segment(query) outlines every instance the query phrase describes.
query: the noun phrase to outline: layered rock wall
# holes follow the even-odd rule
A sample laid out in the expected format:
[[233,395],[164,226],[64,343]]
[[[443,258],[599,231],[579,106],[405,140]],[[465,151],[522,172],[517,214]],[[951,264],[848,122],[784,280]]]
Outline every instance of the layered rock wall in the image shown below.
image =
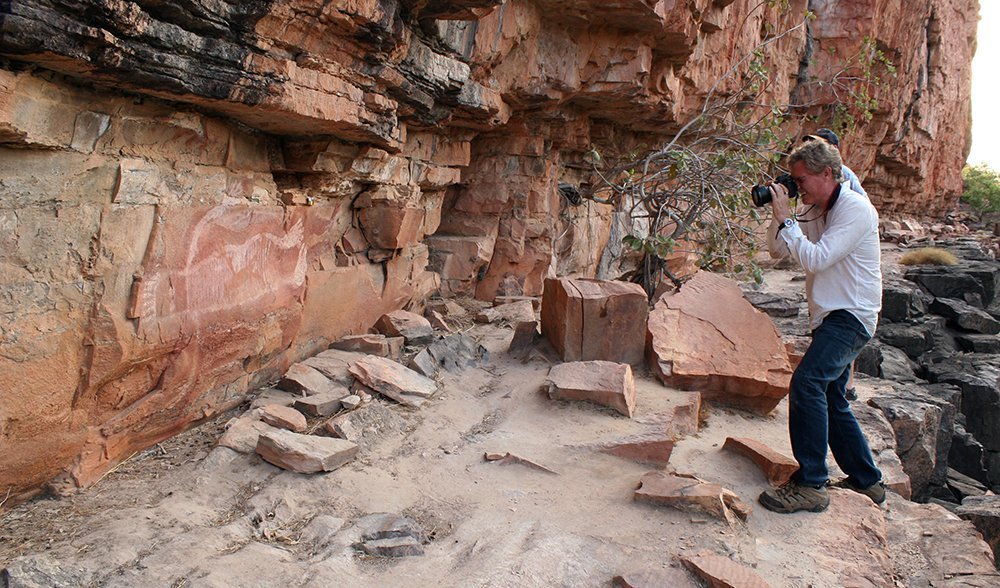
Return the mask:
[[[792,0],[788,9],[725,0],[580,2],[545,0],[394,0],[324,3],[282,0],[224,3],[197,0],[76,2],[40,0],[0,5],[0,302],[0,493],[24,496],[59,474],[88,485],[123,458],[241,400],[244,393],[345,334],[365,332],[384,311],[417,308],[434,291],[450,295],[539,294],[548,275],[593,276],[609,236],[610,208],[576,196],[592,179],[588,153],[645,148],[671,135],[700,108],[707,91],[766,36],[795,26],[808,5]],[[977,5],[975,0],[927,0],[916,7],[896,1],[812,2],[818,18],[767,45],[771,97],[782,102],[799,95],[811,72],[836,63],[826,46],[852,51],[870,34],[899,66],[899,75],[882,92],[874,120],[845,137],[847,160],[863,177],[884,213],[943,211],[958,197],[960,164],[967,141],[969,48]],[[808,111],[823,114],[831,97],[814,96]],[[737,75],[714,88],[724,95],[739,86]]]

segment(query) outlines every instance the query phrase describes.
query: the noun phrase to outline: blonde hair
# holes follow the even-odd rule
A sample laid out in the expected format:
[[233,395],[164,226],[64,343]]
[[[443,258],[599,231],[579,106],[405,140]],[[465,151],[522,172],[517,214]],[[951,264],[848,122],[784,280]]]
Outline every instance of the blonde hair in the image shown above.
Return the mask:
[[842,169],[843,163],[838,149],[825,141],[808,141],[800,144],[793,150],[788,160],[789,167],[799,161],[803,162],[806,168],[814,174],[820,174],[825,168],[830,168],[833,174],[833,179],[840,183],[844,181]]

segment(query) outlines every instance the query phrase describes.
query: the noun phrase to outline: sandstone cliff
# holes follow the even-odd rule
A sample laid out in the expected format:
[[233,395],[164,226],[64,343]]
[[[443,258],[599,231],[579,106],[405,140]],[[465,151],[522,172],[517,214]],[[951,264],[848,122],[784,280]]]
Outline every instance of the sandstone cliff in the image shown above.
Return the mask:
[[[344,334],[363,332],[388,309],[419,308],[429,294],[537,294],[548,275],[593,275],[609,236],[610,208],[572,196],[589,178],[588,151],[656,144],[693,116],[714,82],[766,36],[800,23],[806,0],[793,0],[787,10],[757,2],[644,0],[558,2],[554,0],[359,0],[355,2],[151,0],[5,2],[0,9],[0,299],[0,448],[1,494],[25,495],[64,471],[76,484],[90,484],[121,459],[241,400],[243,393]],[[899,68],[889,85],[878,89],[875,117],[844,137],[846,157],[884,213],[941,214],[956,202],[969,135],[969,74],[978,6],[977,0],[811,0],[807,6],[818,18],[768,46],[772,98],[802,103],[826,125],[832,98],[808,85],[870,37]]]

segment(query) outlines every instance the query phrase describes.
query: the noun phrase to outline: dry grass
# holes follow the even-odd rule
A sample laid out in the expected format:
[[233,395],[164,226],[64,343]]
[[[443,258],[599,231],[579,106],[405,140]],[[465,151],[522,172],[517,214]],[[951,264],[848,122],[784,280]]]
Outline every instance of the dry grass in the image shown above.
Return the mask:
[[909,266],[914,265],[954,265],[958,263],[956,256],[950,252],[941,248],[931,247],[926,247],[905,253],[899,260],[900,264]]

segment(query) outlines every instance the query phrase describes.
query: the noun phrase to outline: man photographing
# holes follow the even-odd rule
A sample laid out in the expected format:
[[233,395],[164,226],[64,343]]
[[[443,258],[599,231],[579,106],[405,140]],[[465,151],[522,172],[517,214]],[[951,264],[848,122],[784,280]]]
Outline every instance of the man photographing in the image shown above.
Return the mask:
[[843,183],[842,161],[838,150],[824,141],[810,141],[800,144],[789,156],[790,174],[798,189],[804,209],[798,218],[792,216],[787,188],[779,183],[771,184],[773,220],[768,233],[768,246],[772,257],[790,256],[805,269],[812,342],[792,376],[789,397],[789,430],[792,449],[800,468],[786,485],[763,492],[758,501],[766,508],[776,512],[823,511],[829,504],[826,458],[829,446],[838,465],[848,476],[843,485],[881,503],[886,499],[881,472],[874,463],[869,446],[844,396],[851,363],[875,331],[882,294],[877,212],[868,200]]

